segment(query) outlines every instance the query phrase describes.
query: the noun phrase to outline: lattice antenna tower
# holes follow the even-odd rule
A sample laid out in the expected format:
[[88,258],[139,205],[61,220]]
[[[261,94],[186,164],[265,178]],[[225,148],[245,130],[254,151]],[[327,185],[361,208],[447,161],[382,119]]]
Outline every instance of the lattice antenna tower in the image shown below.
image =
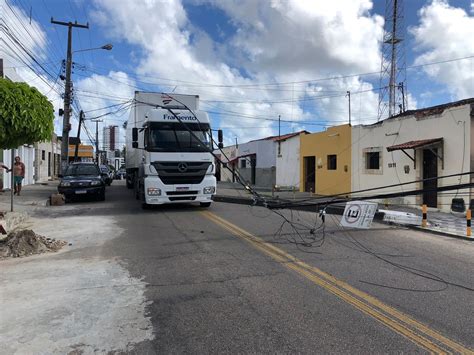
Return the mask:
[[403,0],[386,0],[385,19],[382,47],[379,100],[378,111],[378,120],[385,118],[388,110],[388,118],[405,110],[406,106],[405,94],[406,90],[406,67],[404,37],[405,33],[404,14],[404,7]]

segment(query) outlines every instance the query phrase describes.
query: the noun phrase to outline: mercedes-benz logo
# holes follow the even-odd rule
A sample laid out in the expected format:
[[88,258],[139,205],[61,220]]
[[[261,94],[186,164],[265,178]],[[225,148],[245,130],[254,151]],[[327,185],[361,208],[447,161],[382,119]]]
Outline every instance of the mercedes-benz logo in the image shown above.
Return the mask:
[[178,164],[178,171],[182,173],[186,172],[188,169],[188,167],[186,163],[182,162]]

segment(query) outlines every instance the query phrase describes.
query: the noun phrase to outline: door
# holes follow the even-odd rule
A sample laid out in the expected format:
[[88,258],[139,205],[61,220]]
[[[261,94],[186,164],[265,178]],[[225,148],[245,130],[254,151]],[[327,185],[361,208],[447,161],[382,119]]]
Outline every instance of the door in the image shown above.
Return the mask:
[[52,172],[51,165],[52,165],[51,158],[51,152],[48,152],[48,177],[51,177],[52,175],[51,170]]
[[[429,150],[431,149],[423,149],[423,179],[435,178],[438,177],[438,161],[435,152],[437,153],[437,149]],[[423,204],[425,204],[429,207],[437,207],[437,192],[438,182],[437,178],[432,180],[426,181],[423,182],[423,190],[431,190],[423,192]]]
[[316,157],[313,156],[309,157],[304,157],[304,191],[307,192],[315,192],[315,158]]
[[251,173],[251,184],[254,185],[256,184],[256,156],[252,156],[250,157]]

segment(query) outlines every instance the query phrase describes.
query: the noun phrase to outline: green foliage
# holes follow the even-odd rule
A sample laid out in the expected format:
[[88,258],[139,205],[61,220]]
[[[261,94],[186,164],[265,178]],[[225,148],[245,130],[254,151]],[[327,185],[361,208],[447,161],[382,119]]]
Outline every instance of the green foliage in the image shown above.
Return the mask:
[[53,121],[54,119],[54,112],[53,105],[36,88],[31,87],[24,83],[16,83],[9,80],[0,78],[0,149],[9,149],[18,147],[24,144],[31,144],[42,141],[50,140],[54,129]]

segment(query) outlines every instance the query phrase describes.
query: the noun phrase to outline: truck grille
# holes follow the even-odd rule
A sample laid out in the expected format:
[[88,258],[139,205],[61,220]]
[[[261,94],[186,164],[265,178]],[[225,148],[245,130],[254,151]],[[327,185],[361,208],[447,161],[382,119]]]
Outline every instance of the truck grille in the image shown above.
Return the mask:
[[159,176],[163,183],[167,185],[180,184],[197,184],[201,183],[211,162],[187,162],[176,161],[172,162],[153,162],[152,164],[157,171]]

